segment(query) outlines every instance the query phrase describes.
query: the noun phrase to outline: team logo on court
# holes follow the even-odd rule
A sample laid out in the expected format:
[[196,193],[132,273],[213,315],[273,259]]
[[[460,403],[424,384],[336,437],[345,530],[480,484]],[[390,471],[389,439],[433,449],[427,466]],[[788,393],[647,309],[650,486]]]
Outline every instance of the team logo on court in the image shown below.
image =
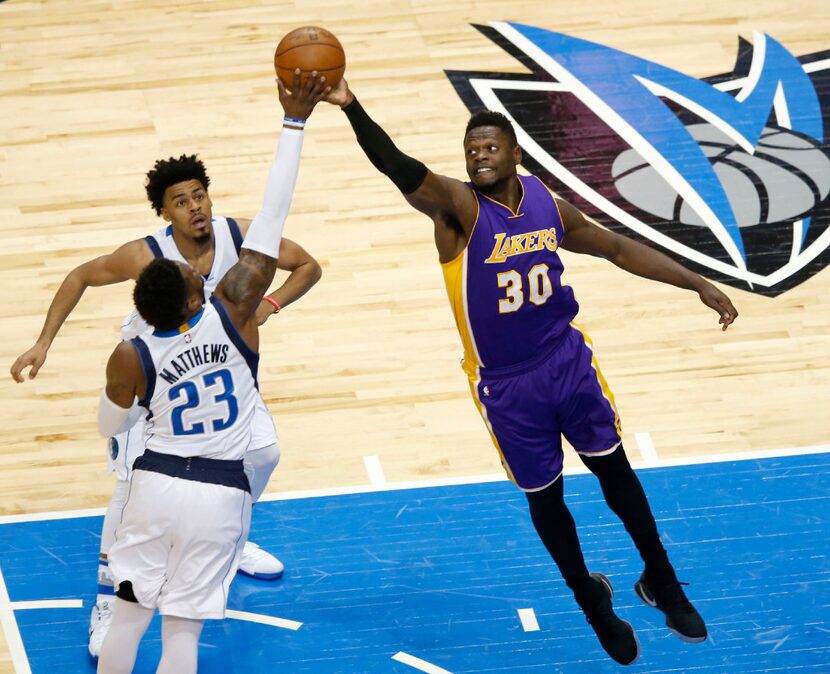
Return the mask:
[[512,119],[524,156],[523,166],[606,227],[659,249],[709,278],[763,295],[776,296],[813,276],[830,263],[830,137],[823,118],[830,117],[830,50],[797,57],[770,36],[756,32],[752,44],[740,38],[736,64],[732,72],[699,79],[609,47],[527,25],[497,22],[476,28],[523,64],[532,74],[447,71],[448,76],[469,110],[496,109]]

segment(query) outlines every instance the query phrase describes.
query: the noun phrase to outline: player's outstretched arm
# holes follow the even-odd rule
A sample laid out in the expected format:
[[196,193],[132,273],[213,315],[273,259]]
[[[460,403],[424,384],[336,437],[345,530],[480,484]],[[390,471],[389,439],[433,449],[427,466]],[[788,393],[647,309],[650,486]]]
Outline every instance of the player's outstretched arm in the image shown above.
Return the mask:
[[619,267],[633,274],[697,292],[702,302],[720,315],[719,322],[724,330],[733,323],[738,314],[730,299],[711,283],[660,252],[649,247],[600,227],[591,221],[580,211],[563,199],[557,197],[556,202],[563,220],[565,235],[561,245],[564,249],[607,259]]
[[276,270],[284,224],[289,211],[298,173],[303,139],[303,125],[316,105],[328,91],[324,78],[317,78],[315,72],[301,86],[299,68],[295,73],[293,87],[289,93],[278,80],[279,99],[285,112],[285,119],[277,150],[269,172],[262,206],[247,230],[238,261],[224,276],[215,293],[223,302],[235,325],[246,339],[256,340],[255,311],[272,281]]
[[349,120],[361,148],[375,167],[392,181],[413,207],[432,218],[436,225],[436,243],[443,257],[448,245],[457,245],[456,238],[462,238],[465,244],[474,224],[477,208],[475,197],[462,181],[433,173],[421,162],[401,152],[389,136],[368,114],[351,91],[345,79],[341,79],[326,98],[328,102],[340,106]]
[[11,367],[10,372],[14,380],[19,383],[24,381],[23,371],[29,367],[28,379],[35,378],[46,359],[48,351],[59,330],[80,300],[87,288],[108,285],[136,278],[140,272],[153,258],[151,251],[143,240],[135,240],[123,245],[112,253],[91,260],[72,270],[66,277],[56,293],[47,312],[41,332],[35,344],[17,358]]

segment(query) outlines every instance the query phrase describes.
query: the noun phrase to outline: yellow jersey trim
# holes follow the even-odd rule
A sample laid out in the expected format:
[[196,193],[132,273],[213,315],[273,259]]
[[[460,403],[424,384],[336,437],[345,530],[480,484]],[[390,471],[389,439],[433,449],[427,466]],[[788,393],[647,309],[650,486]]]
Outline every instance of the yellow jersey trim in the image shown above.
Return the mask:
[[504,208],[511,213],[510,219],[514,218],[523,217],[524,213],[521,213],[521,209],[525,196],[525,188],[517,173],[516,177],[521,189],[521,197],[519,203],[515,212],[507,205],[475,190],[476,194],[479,194],[490,201]]

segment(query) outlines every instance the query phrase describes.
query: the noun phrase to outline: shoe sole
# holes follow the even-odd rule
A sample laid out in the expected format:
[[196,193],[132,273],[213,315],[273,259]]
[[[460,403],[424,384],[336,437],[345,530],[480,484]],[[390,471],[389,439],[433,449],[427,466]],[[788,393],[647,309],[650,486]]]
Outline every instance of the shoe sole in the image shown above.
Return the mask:
[[590,573],[590,576],[601,583],[604,587],[609,595],[609,597],[613,602],[614,594],[614,590],[612,585],[609,579],[603,574],[598,572],[593,572],[595,573]]
[[266,573],[251,573],[239,568],[236,573],[259,580],[277,580],[283,577],[284,571],[279,572],[270,574]]
[[[642,582],[639,580],[635,583],[634,590],[638,597],[647,605],[660,611],[654,598],[650,594]],[[707,639],[707,635],[700,637],[691,637],[680,632],[670,625],[668,617],[666,619],[666,626],[677,638],[686,643],[701,643]]]
[[[590,574],[590,576],[601,583],[609,595],[609,597],[613,602],[614,592],[613,587],[609,579],[603,574],[596,572]],[[641,655],[641,647],[639,639],[636,632],[631,624],[627,621],[621,621],[630,628],[637,647],[637,651],[634,658],[630,661],[626,663],[617,663],[626,666],[636,663],[639,659]]]

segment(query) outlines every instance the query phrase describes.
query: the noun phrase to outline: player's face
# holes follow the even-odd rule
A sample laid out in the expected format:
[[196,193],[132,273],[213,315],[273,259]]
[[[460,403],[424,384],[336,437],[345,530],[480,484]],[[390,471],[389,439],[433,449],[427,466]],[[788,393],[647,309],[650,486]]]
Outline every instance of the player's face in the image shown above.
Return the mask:
[[165,190],[161,214],[164,219],[172,224],[175,230],[184,235],[193,239],[198,240],[210,237],[211,231],[212,204],[206,190],[200,181],[193,179],[174,184]]
[[188,299],[189,308],[197,310],[205,304],[204,287],[204,277],[188,264],[177,262],[187,285]]
[[516,175],[516,165],[520,160],[519,148],[507,133],[498,127],[490,126],[484,126],[471,129],[464,141],[467,174],[476,188],[483,193],[491,191],[508,179]]

